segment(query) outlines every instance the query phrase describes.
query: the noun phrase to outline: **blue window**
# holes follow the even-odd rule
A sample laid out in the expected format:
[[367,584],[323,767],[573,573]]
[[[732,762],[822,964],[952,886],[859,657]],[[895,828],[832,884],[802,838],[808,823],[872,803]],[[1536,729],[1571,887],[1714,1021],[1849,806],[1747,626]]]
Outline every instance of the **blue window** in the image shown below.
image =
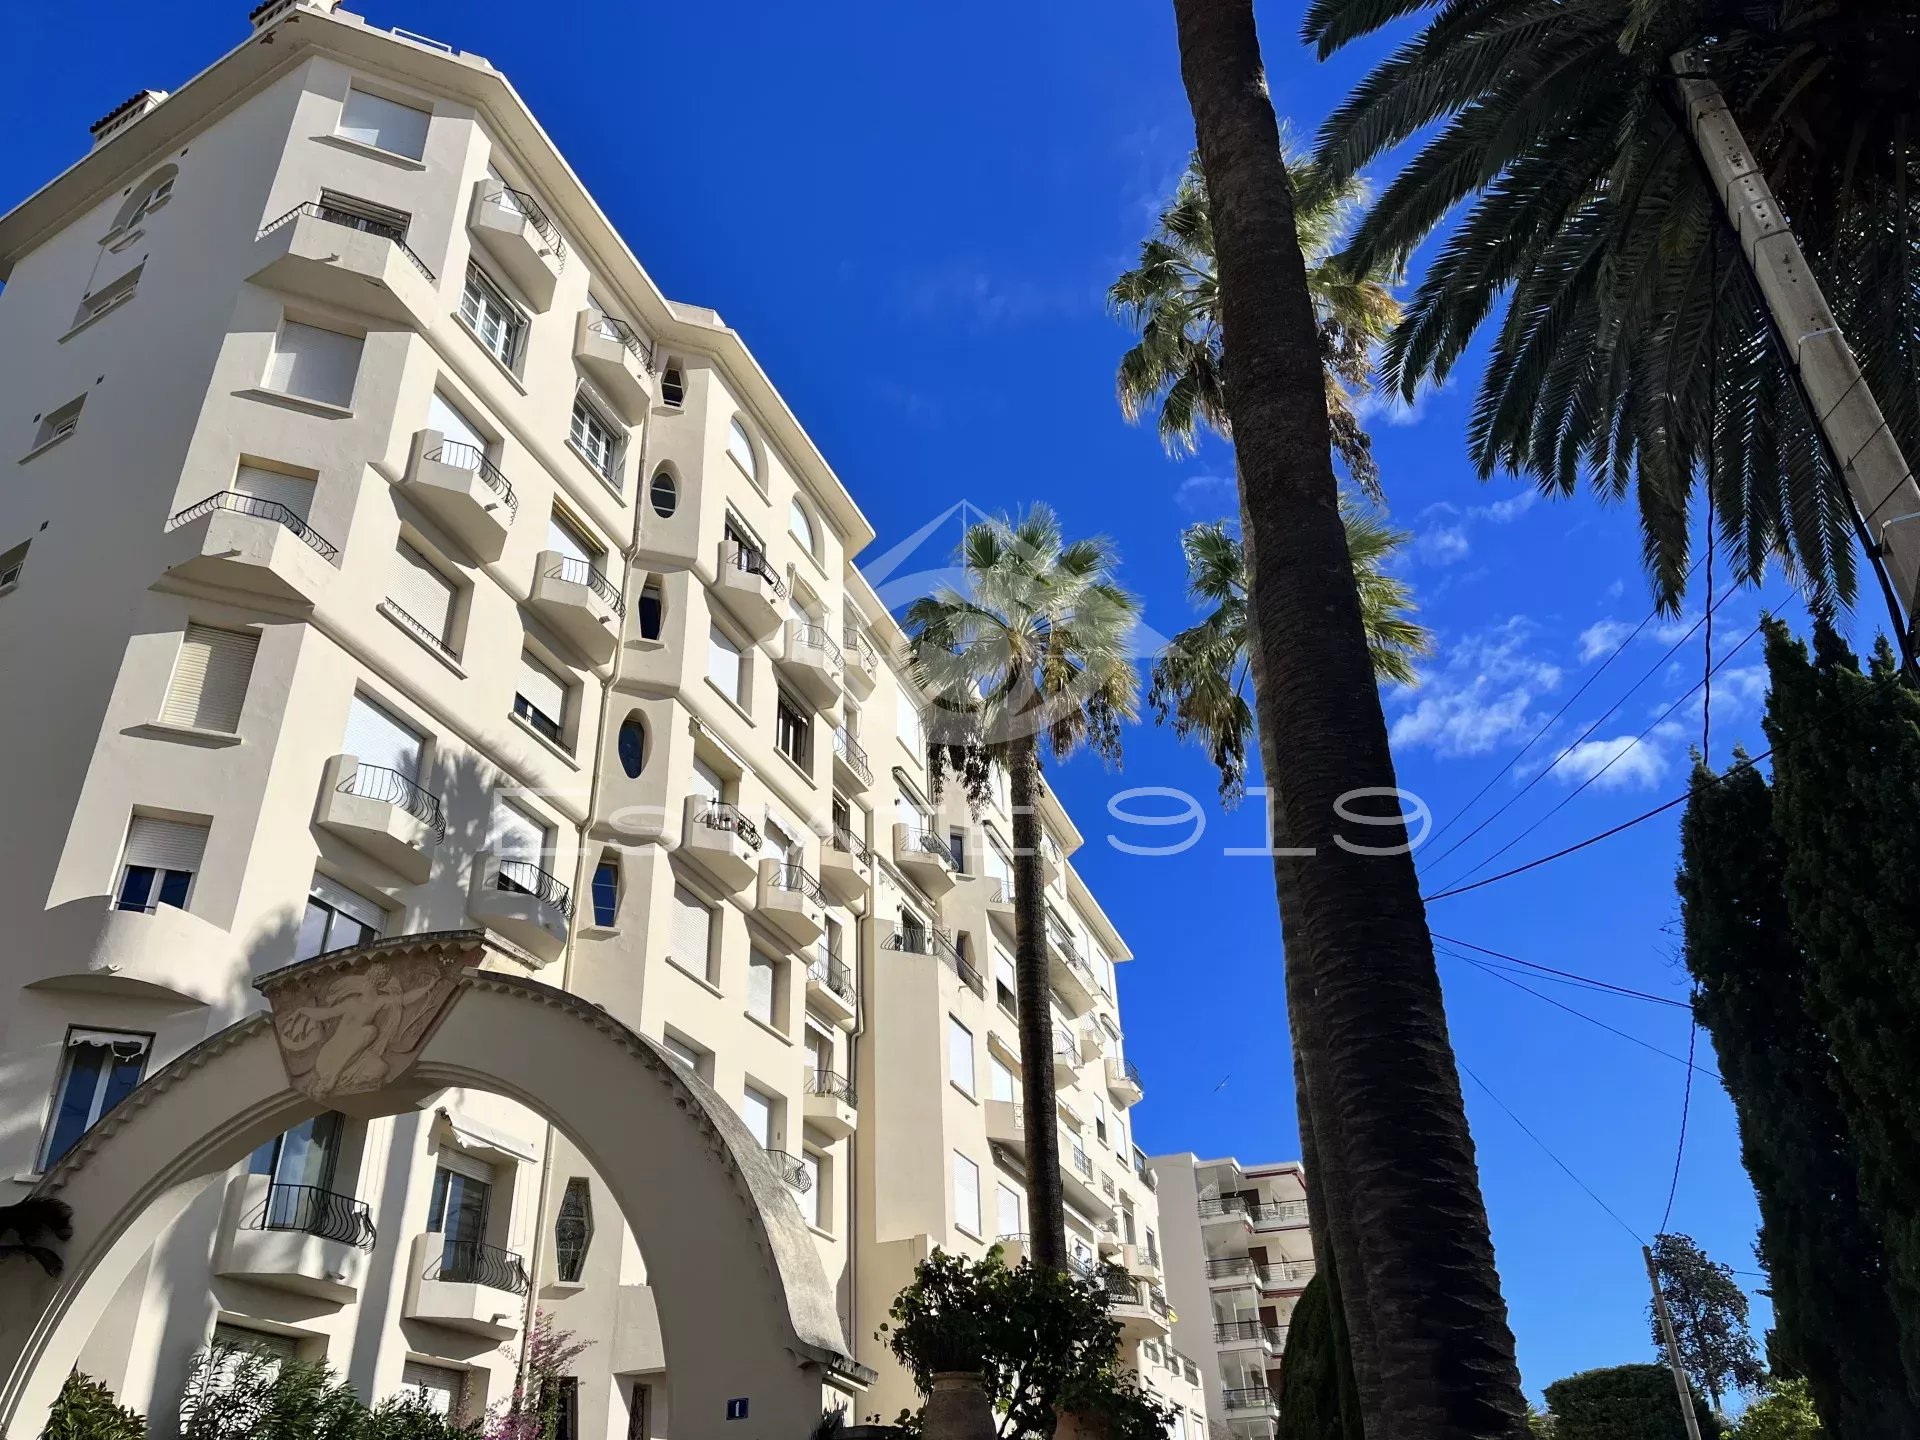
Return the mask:
[[616,922],[618,906],[618,865],[614,859],[604,859],[597,867],[592,878],[591,888],[595,925],[611,928]]
[[76,1029],[69,1032],[41,1168],[54,1165],[94,1123],[128,1096],[143,1076],[149,1045],[147,1036],[122,1032]]
[[645,759],[645,732],[643,724],[637,716],[628,718],[621,726],[617,738],[618,755],[625,774],[630,778],[638,778],[643,770]]

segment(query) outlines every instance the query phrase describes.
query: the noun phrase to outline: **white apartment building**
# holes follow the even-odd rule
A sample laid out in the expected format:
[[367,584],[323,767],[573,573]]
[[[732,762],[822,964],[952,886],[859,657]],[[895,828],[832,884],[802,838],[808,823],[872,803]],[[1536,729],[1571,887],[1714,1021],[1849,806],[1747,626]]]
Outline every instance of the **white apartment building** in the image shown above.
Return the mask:
[[1167,1291],[1177,1312],[1173,1341],[1200,1363],[1208,1418],[1240,1440],[1272,1440],[1278,1417],[1276,1397],[1289,1321],[1300,1294],[1315,1271],[1308,1220],[1304,1166],[1295,1161],[1244,1166],[1232,1158],[1202,1160],[1187,1152],[1151,1158],[1148,1171],[1156,1178],[1162,1218]]
[[[873,1333],[919,1258],[1026,1233],[1006,809],[928,795],[919,699],[897,674],[898,628],[853,563],[873,530],[737,335],[713,311],[663,297],[498,70],[485,60],[309,0],[269,0],[244,41],[174,93],[141,92],[95,125],[92,150],[0,220],[0,447],[13,461],[0,497],[0,713],[15,850],[0,877],[0,1201],[17,1197],[145,1077],[259,1006],[255,976],[368,938],[485,927],[530,975],[588,1000],[668,1049],[738,1111],[786,1180],[837,1294],[849,1349],[879,1377],[849,1408],[890,1420],[914,1395]],[[410,1389],[468,1418],[505,1398],[536,1306],[593,1344],[577,1364],[566,1421],[573,1437],[667,1436],[667,1352],[641,1252],[584,1149],[511,1097],[447,1088],[402,1115],[323,1114],[261,1149],[168,1227],[106,1307],[81,1364],[169,1434],[191,1354],[221,1334],[328,1361],[370,1399]],[[1070,863],[1082,837],[1051,797],[1044,812],[1061,1125],[1075,1253],[1124,1266],[1128,1357],[1193,1430],[1205,1423],[1200,1367],[1172,1345],[1154,1178],[1130,1133],[1141,1081],[1126,1056],[1113,970],[1130,952]]]

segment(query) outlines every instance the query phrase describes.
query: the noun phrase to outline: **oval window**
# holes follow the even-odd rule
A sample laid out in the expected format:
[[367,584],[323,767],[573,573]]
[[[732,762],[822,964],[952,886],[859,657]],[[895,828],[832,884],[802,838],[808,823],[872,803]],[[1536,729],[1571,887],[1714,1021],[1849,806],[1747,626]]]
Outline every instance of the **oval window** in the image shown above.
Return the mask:
[[630,717],[621,725],[617,738],[617,746],[620,762],[624,771],[629,778],[638,778],[644,766],[645,756],[645,730],[638,717]]
[[678,500],[677,486],[673,477],[668,471],[662,470],[653,478],[650,488],[650,501],[655,512],[661,519],[669,518],[676,512]]

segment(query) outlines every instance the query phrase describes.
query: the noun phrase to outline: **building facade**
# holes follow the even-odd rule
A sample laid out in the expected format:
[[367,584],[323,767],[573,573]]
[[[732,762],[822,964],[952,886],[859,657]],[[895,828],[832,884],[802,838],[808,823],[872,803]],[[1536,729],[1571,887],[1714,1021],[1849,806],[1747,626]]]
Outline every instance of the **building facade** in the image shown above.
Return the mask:
[[[85,157],[0,219],[0,435],[16,454],[0,503],[0,655],[16,834],[42,837],[0,875],[11,939],[0,976],[0,1200],[19,1194],[143,1077],[258,1005],[255,975],[376,936],[486,927],[533,976],[593,1001],[668,1049],[742,1114],[810,1225],[853,1352],[880,1376],[849,1408],[891,1419],[914,1395],[873,1334],[916,1262],[937,1247],[977,1253],[1026,1233],[1006,807],[928,793],[921,701],[896,665],[903,636],[853,561],[873,530],[737,335],[713,311],[663,297],[499,72],[485,60],[309,0],[271,0],[243,42],[173,94],[142,92],[101,120]],[[505,1398],[536,1309],[592,1344],[575,1366],[566,1423],[580,1437],[667,1435],[671,1336],[661,1335],[640,1253],[582,1143],[506,1096],[448,1089],[397,1118],[323,1114],[236,1166],[164,1234],[107,1307],[82,1365],[169,1432],[192,1356],[219,1335],[330,1363],[370,1399],[408,1389],[469,1418]],[[1154,1179],[1130,1132],[1141,1081],[1126,1056],[1113,970],[1130,952],[1071,864],[1081,835],[1051,797],[1043,810],[1062,1144],[1076,1257],[1127,1275],[1117,1306],[1131,1361],[1191,1427],[1201,1423],[1200,1367],[1172,1344]]]
[[1205,1160],[1181,1153],[1156,1157],[1149,1162],[1161,1207],[1167,1290],[1176,1312],[1173,1343],[1199,1363],[1209,1421],[1241,1440],[1270,1440],[1276,1431],[1279,1374],[1292,1310],[1314,1271],[1304,1169],[1297,1161],[1244,1166],[1232,1158]]

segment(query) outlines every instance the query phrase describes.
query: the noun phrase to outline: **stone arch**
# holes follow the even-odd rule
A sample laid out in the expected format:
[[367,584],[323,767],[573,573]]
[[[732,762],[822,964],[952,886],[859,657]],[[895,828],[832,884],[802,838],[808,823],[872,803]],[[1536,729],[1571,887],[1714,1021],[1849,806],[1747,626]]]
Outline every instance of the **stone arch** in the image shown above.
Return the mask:
[[437,1091],[454,1085],[502,1094],[532,1108],[570,1137],[605,1180],[641,1244],[659,1312],[675,1432],[694,1436],[723,1429],[730,1401],[748,1400],[754,1433],[805,1434],[819,1417],[829,1381],[863,1385],[873,1377],[849,1356],[831,1292],[806,1227],[772,1164],[732,1108],[657,1046],[584,999],[525,977],[519,964],[478,930],[390,939],[294,964],[255,981],[271,1007],[225,1028],[158,1071],[82,1138],[35,1190],[72,1206],[74,1231],[59,1278],[21,1262],[0,1287],[0,1435],[37,1436],[53,1398],[118,1284],[141,1254],[208,1184],[263,1141],[327,1107],[366,1117],[420,1108]]

